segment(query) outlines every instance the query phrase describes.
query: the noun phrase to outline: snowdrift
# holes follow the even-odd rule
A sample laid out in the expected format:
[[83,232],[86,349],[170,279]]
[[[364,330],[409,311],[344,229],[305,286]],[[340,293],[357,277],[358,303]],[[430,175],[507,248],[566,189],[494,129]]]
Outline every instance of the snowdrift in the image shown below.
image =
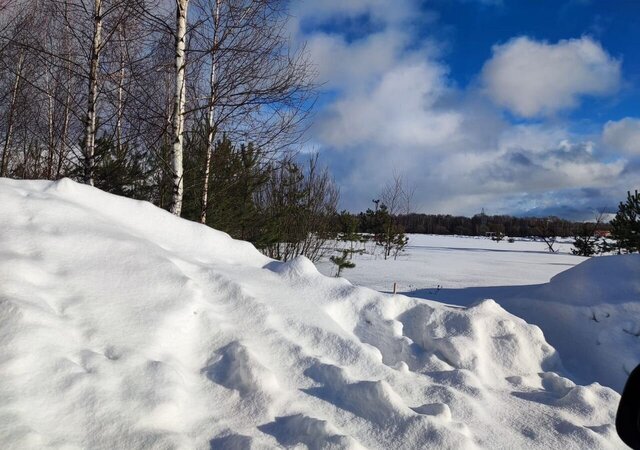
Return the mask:
[[267,259],[247,243],[235,241],[225,234],[177,218],[149,204],[116,197],[70,181],[32,182],[0,180],[0,447],[5,448],[197,448],[229,449],[293,447],[314,449],[333,448],[624,448],[612,426],[619,394],[600,385],[578,386],[567,378],[557,352],[546,342],[541,330],[512,315],[490,299],[464,309],[355,287],[345,280],[323,277],[305,257],[284,264]]
[[539,286],[522,288],[517,294],[495,299],[509,311],[542,328],[547,338],[561,354],[566,369],[578,380],[585,383],[597,381],[621,392],[629,374],[640,362],[640,254],[593,257],[568,270],[553,277],[549,283]]

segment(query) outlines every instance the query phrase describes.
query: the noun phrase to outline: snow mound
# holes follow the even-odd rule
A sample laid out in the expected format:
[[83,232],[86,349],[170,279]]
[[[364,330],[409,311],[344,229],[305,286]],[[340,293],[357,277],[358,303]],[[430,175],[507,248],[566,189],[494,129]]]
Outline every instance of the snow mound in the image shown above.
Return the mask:
[[266,265],[266,267],[275,272],[287,277],[292,278],[311,277],[319,275],[319,273],[315,265],[307,257],[300,255],[289,261],[285,262],[273,261]]
[[470,371],[482,378],[500,378],[529,373],[536,373],[545,370],[556,370],[560,368],[555,350],[544,341],[544,337],[540,329],[512,316],[510,317],[494,300],[486,300],[472,306],[466,310],[436,310],[421,305],[403,314],[405,333],[425,351],[429,349],[449,366]]
[[593,257],[568,270],[553,277],[549,283],[524,289],[517,296],[497,299],[506,309],[532,323],[538,324],[544,331],[546,337],[560,353],[565,367],[577,381],[584,383],[599,382],[621,392],[628,376],[640,360],[640,254]]
[[325,421],[316,419],[300,414],[284,417],[276,417],[274,422],[259,427],[263,432],[273,435],[282,446],[290,446],[298,444],[305,444],[310,450],[323,449],[351,449],[355,450],[363,448],[352,439],[342,435],[336,434],[336,431]]
[[640,301],[640,254],[629,254],[625,255],[607,256],[591,258],[572,268],[553,277],[550,282],[545,288],[547,294],[545,298],[579,305],[610,304]]
[[0,447],[7,448],[172,448],[233,449],[290,447],[316,449],[416,448],[623,448],[612,427],[619,394],[597,384],[582,387],[569,380],[556,351],[546,343],[542,332],[488,300],[465,309],[357,288],[344,280],[323,277],[305,257],[284,264],[267,259],[248,243],[236,241],[223,233],[179,219],[146,203],[120,198],[64,179],[56,183],[1,180],[0,185],[0,398]]

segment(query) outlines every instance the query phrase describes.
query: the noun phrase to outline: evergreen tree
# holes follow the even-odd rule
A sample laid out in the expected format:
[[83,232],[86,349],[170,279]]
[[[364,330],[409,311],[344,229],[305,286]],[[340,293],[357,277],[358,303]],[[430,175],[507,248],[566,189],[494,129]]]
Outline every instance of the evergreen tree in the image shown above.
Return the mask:
[[594,255],[599,252],[598,239],[590,236],[576,236],[573,243],[574,249],[571,249],[572,254],[579,256],[589,257]]
[[375,210],[368,209],[364,214],[360,213],[360,226],[362,231],[373,235],[373,238],[377,245],[382,246],[384,258],[387,259],[393,254],[394,258],[406,247],[408,241],[401,226],[397,222],[397,218],[390,213],[386,205],[374,199]]
[[601,253],[607,249],[607,242],[598,235],[598,231],[602,228],[604,213],[602,210],[596,217],[596,221],[584,223],[578,230],[573,243],[574,249],[571,250],[574,255],[590,257],[598,253]]
[[330,259],[337,267],[336,277],[339,277],[343,269],[349,269],[355,267],[355,263],[349,260],[350,258],[349,252],[347,250],[343,250],[341,256],[331,256]]
[[337,216],[337,229],[339,230],[339,234],[338,239],[345,242],[360,242],[360,236],[358,232],[358,221],[356,217],[344,210]]
[[[152,170],[150,168],[148,155],[136,152],[123,144],[119,149],[111,139],[104,137],[98,137],[94,143],[93,164],[92,172],[95,187],[110,193],[140,200],[146,200],[150,198],[153,190]],[[83,173],[84,167],[80,166],[70,175],[80,177]]]
[[391,249],[393,252],[394,259],[396,259],[399,254],[404,250],[409,240],[404,233],[398,232],[393,238],[391,244]]
[[640,252],[640,194],[636,189],[633,196],[630,191],[627,194],[627,198],[626,202],[620,202],[618,211],[615,217],[611,222],[612,228],[611,235],[617,242],[619,247],[623,250],[629,253]]
[[207,205],[202,204],[202,180],[207,148],[206,139],[201,130],[196,129],[186,141],[184,166],[185,178],[185,192],[182,213],[183,217],[193,220],[199,220],[203,207],[206,211],[206,225],[228,233],[234,238],[250,241],[258,246],[262,236],[265,218],[257,206],[255,199],[256,193],[267,183],[269,176],[267,168],[263,161],[263,155],[259,148],[251,143],[236,145],[226,136],[217,142],[210,158],[211,181],[208,185]]
[[337,240],[341,242],[348,243],[349,247],[347,250],[349,254],[349,259],[351,259],[354,254],[360,254],[364,253],[364,249],[357,249],[355,245],[366,241],[358,231],[358,221],[357,217],[344,210],[336,216],[336,224],[333,229],[338,230]]

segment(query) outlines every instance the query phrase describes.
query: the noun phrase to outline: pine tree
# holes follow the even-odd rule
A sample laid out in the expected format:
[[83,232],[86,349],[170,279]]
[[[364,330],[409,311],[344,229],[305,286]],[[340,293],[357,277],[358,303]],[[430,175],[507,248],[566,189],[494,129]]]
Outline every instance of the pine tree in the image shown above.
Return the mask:
[[625,203],[620,202],[618,211],[615,217],[611,222],[612,228],[611,237],[617,241],[620,248],[629,253],[640,252],[640,193],[636,189],[633,196],[630,191],[627,194],[627,199]]
[[571,250],[574,255],[590,257],[598,253],[602,253],[607,251],[608,245],[606,240],[602,239],[598,233],[604,222],[604,210],[597,214],[594,222],[586,222],[577,227],[573,243],[574,249]]
[[337,267],[336,277],[339,277],[343,269],[349,269],[355,267],[355,263],[349,260],[349,253],[347,250],[343,250],[341,256],[331,256],[330,259]]
[[574,249],[571,249],[572,254],[579,256],[591,257],[597,253],[599,248],[598,244],[599,240],[590,236],[576,236],[573,243]]
[[373,235],[373,239],[378,246],[382,247],[384,259],[388,259],[393,254],[395,259],[401,251],[406,247],[408,241],[402,227],[397,222],[397,217],[390,214],[387,204],[379,203],[379,200],[373,200],[375,206],[375,210],[368,209],[365,214],[359,214],[360,224],[360,228],[363,232],[368,233]]
[[349,244],[349,260],[356,253],[360,254],[364,252],[364,249],[356,249],[355,245],[363,242],[363,239],[360,233],[358,233],[358,221],[357,217],[344,210],[336,217],[337,222],[335,227],[338,231],[337,238],[338,241],[344,242]]
[[409,239],[404,233],[399,232],[394,235],[391,244],[391,249],[393,252],[394,259],[396,259],[399,254],[404,251],[405,248],[408,243]]

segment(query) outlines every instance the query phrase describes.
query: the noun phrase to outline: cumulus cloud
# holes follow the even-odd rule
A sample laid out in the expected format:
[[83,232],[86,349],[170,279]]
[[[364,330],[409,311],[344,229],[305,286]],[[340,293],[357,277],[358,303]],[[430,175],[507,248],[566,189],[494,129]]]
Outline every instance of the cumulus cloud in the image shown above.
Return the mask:
[[523,117],[533,117],[553,114],[559,111],[576,107],[579,103],[580,97],[587,95],[600,96],[614,93],[621,85],[621,74],[620,61],[610,56],[599,43],[588,37],[578,39],[562,40],[555,44],[536,41],[526,37],[520,37],[493,47],[493,57],[483,66],[481,78],[487,93],[494,102]]
[[479,191],[485,196],[485,206],[500,211],[499,203],[507,199],[525,197],[532,199],[542,196],[546,193],[568,189],[591,188],[611,188],[611,182],[621,175],[625,169],[625,161],[620,160],[604,162],[599,159],[593,142],[573,135],[563,128],[539,125],[527,125],[506,129],[501,133],[496,147],[485,152],[459,153],[444,160],[438,171],[448,179],[455,180],[452,184],[455,193],[464,196]]
[[343,36],[336,34],[317,33],[309,37],[307,41],[307,49],[317,69],[318,75],[318,81],[322,83],[324,88],[345,91],[358,89],[363,90],[369,87],[395,65],[397,61],[397,56],[407,44],[405,36],[392,29],[370,35],[365,39],[349,42]]
[[605,124],[603,132],[603,143],[614,150],[621,151],[632,156],[640,156],[640,119],[628,117],[618,121],[609,121]]
[[[485,154],[476,154],[474,158],[461,156],[448,161],[448,178],[456,181],[448,186],[457,186],[456,192],[448,192],[441,202],[432,202],[435,207],[429,211],[460,213],[468,215],[478,212],[481,206],[490,214],[511,214],[527,216],[557,215],[575,220],[592,220],[595,212],[603,209],[612,210],[634,180],[634,175],[628,172],[629,165],[623,160],[603,161],[598,158],[598,152],[593,143],[574,136],[575,140],[567,140],[543,152],[515,147],[504,148]],[[460,163],[459,167],[450,163],[455,159]]]
[[327,108],[317,129],[325,143],[337,148],[347,149],[362,146],[386,146],[393,145],[397,147],[433,146],[454,139],[461,122],[460,114],[453,111],[438,111],[433,108],[435,102],[446,89],[442,68],[435,64],[420,63],[403,65],[392,69],[385,73],[372,89],[348,94]]

